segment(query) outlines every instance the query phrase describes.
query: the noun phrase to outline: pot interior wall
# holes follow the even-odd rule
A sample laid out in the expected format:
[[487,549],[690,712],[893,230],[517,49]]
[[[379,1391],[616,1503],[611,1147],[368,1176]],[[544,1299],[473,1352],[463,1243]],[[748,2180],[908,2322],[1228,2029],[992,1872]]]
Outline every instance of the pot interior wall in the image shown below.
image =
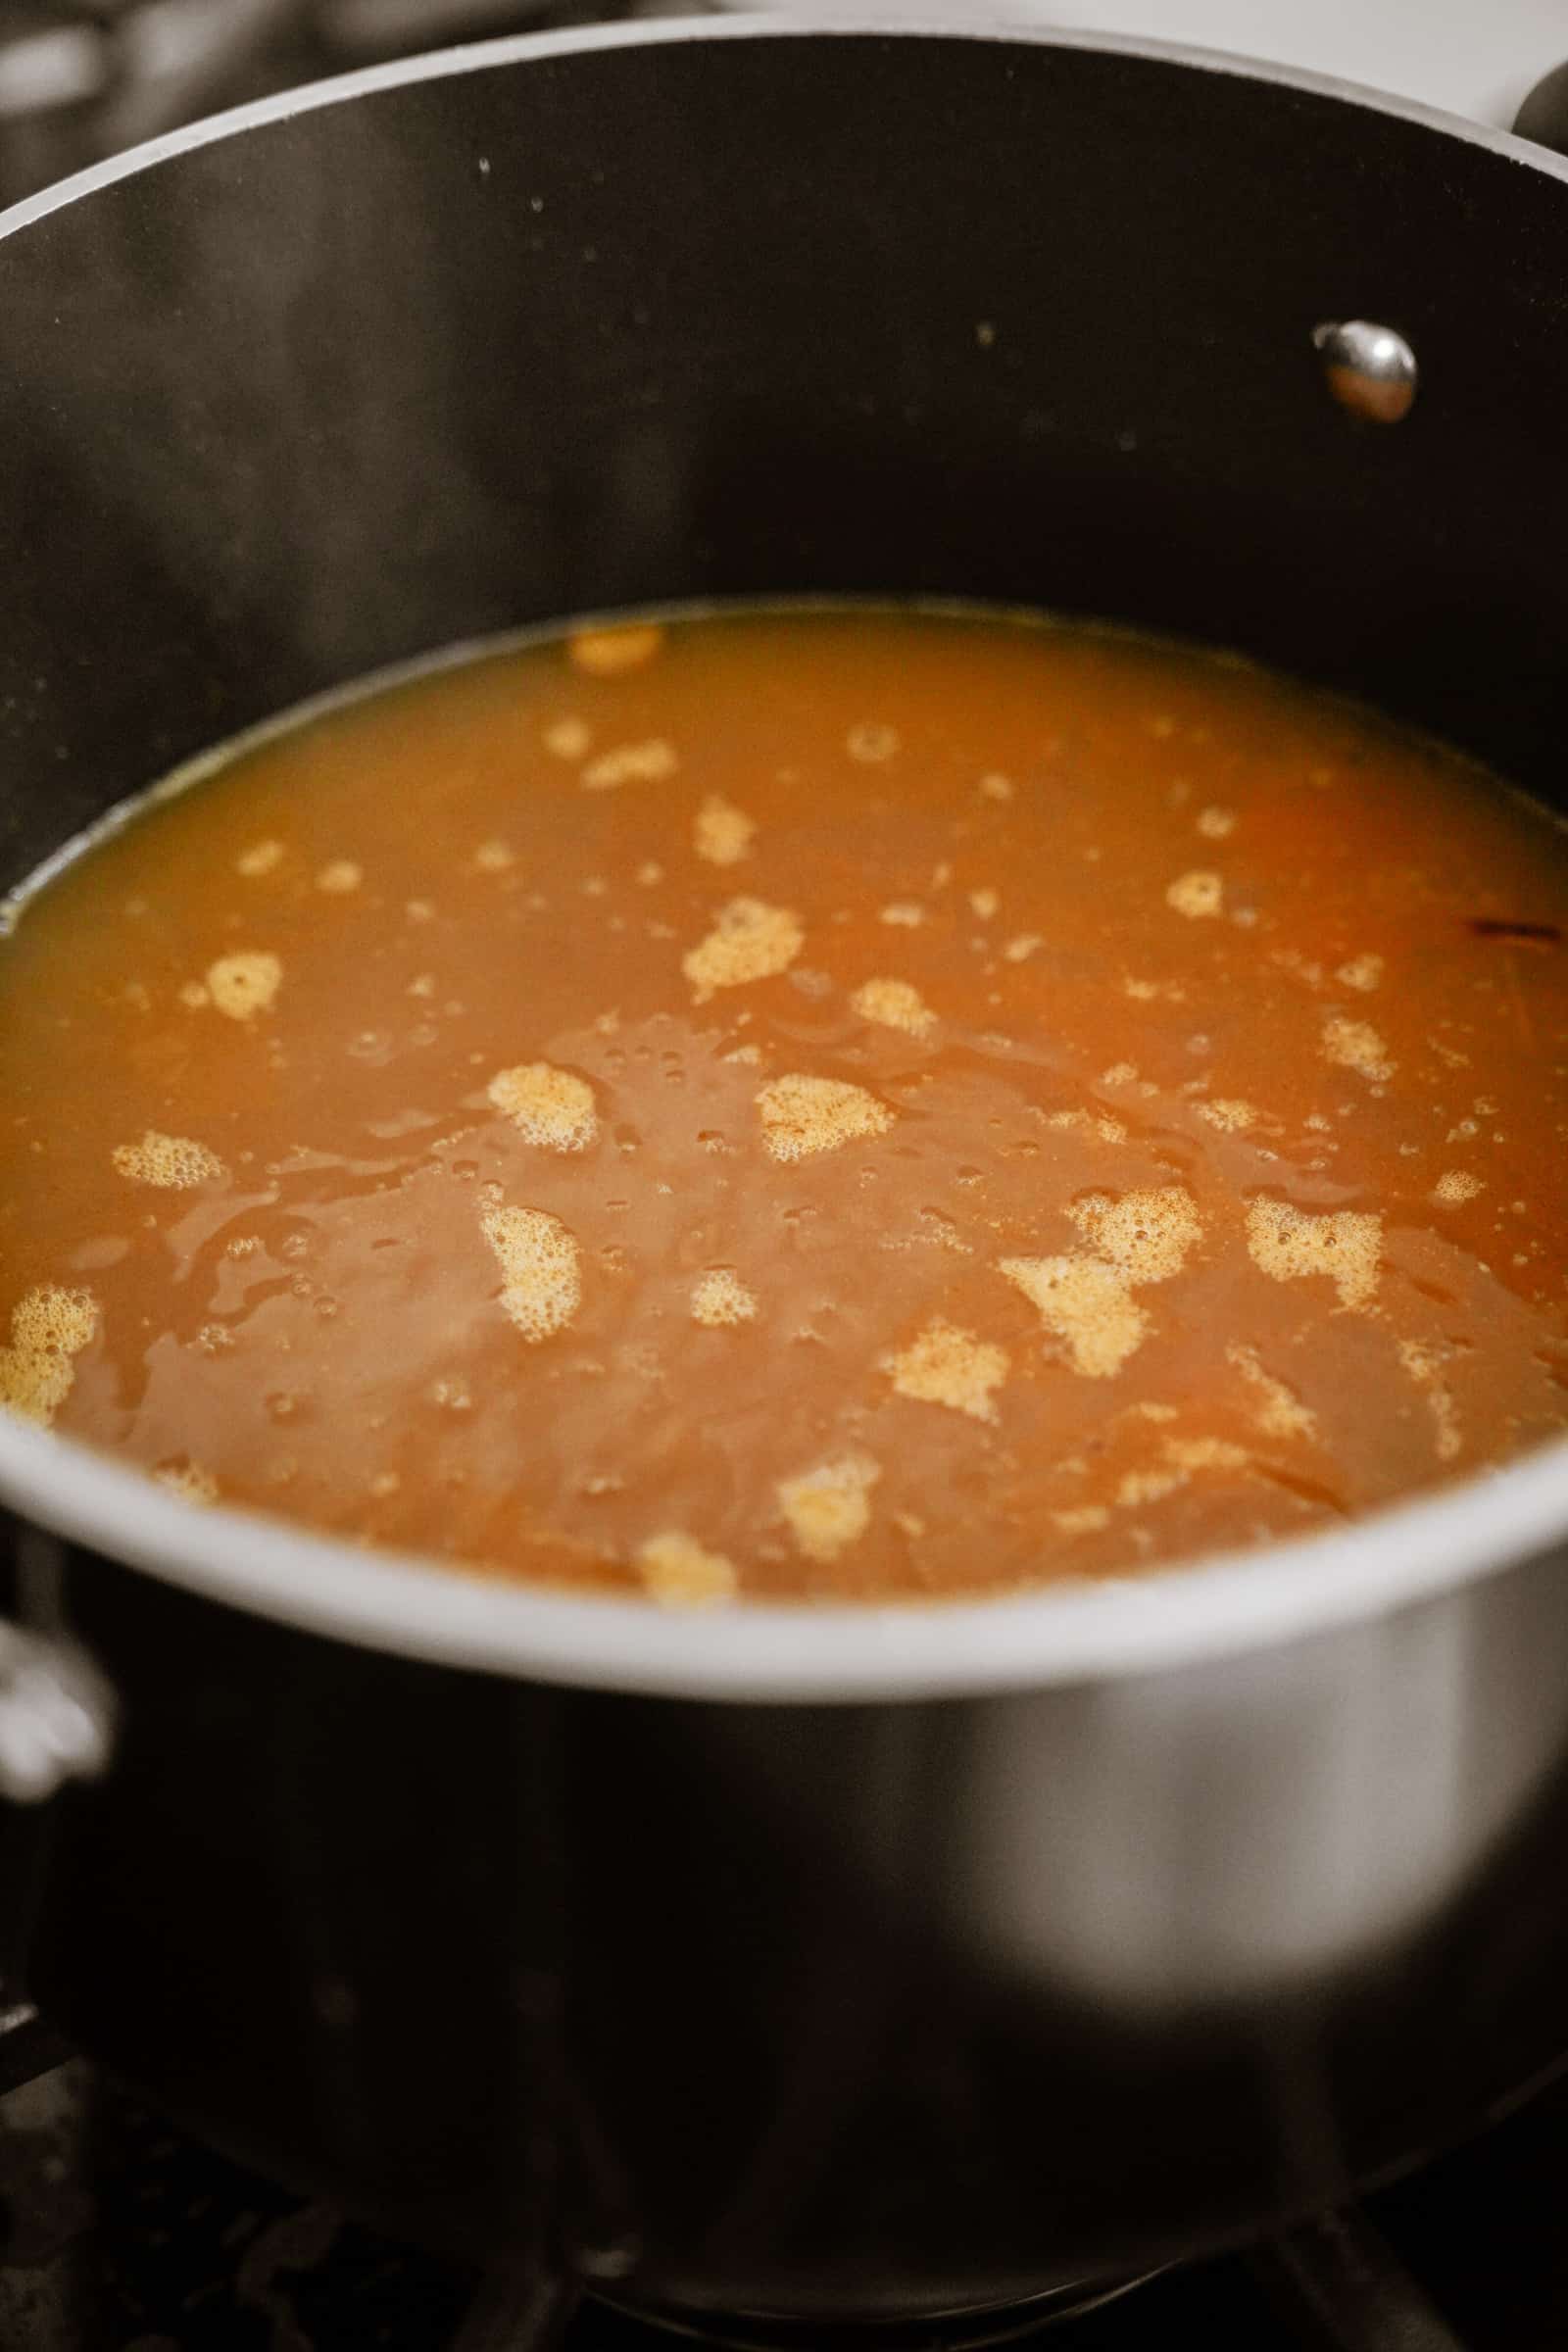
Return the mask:
[[[7,363],[0,388],[0,888],[92,815],[184,758],[311,694],[453,641],[563,612],[674,599],[832,590],[979,596],[1113,615],[1234,645],[1357,691],[1454,738],[1549,796],[1568,714],[1568,579],[1548,518],[1568,511],[1567,183],[1426,127],[1305,92],[1156,61],[999,40],[791,35],[652,42],[483,67],[305,111],[176,156],[57,211],[0,243]],[[1404,425],[1357,425],[1327,399],[1309,338],[1320,318],[1388,318],[1414,342],[1424,388]]]

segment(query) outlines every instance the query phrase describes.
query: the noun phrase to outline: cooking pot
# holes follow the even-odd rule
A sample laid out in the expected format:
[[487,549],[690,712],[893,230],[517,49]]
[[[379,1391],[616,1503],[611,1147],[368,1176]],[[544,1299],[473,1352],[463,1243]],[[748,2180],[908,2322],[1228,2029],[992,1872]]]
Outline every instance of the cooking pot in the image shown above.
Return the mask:
[[[951,1606],[747,1607],[700,1618],[469,1578],[178,1500],[74,1445],[0,1427],[0,1491],[18,1516],[22,1614],[0,1701],[0,1764],[14,1796],[59,1794],[12,1820],[12,1933],[29,1989],[77,2044],[219,2142],[413,2234],[596,2279],[641,2309],[841,2321],[968,2310],[1137,2272],[1328,2201],[1480,2123],[1568,2046],[1568,1448],[1558,1446],[1324,1537],[1149,1576]],[[1073,36],[744,22],[646,25],[475,47],[272,100],[100,168],[0,220],[0,886],[16,883],[114,803],[215,742],[378,667],[557,614],[803,592],[973,598],[1106,614],[1242,648],[1450,737],[1546,800],[1563,797],[1568,693],[1568,167],[1520,141],[1297,74]]]

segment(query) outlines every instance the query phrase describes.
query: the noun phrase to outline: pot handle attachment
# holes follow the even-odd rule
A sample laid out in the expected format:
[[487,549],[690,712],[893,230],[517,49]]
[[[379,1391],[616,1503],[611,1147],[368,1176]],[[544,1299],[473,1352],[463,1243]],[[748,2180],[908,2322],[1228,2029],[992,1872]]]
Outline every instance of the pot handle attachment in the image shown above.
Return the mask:
[[0,1799],[24,1805],[49,1799],[68,1780],[96,1777],[108,1763],[111,1744],[111,1711],[103,1680],[80,1651],[56,1637],[31,1632],[0,1621]]
[[111,1755],[115,1718],[112,1694],[101,1673],[61,1626],[57,1602],[58,1567],[53,1539],[35,1535],[0,1509],[0,1543],[14,1560],[22,1612],[35,1622],[23,1626],[0,1617],[0,1800],[23,1805],[42,1804],[71,1780],[94,1778],[104,1770]]

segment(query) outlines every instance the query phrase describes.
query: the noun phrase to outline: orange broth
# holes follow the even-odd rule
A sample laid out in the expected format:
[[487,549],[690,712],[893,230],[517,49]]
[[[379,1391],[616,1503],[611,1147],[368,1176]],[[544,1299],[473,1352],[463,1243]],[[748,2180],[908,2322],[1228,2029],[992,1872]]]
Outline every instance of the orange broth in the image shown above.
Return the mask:
[[1542,1442],[1568,1420],[1561,1152],[1568,1105],[1568,842],[1545,815],[1443,749],[1241,662],[1113,632],[980,613],[848,609],[736,612],[539,640],[385,686],[235,751],[199,785],[151,802],[23,903],[0,959],[0,1402],[150,1471],[194,1503],[226,1502],[492,1575],[648,1591],[665,1602],[973,1593],[1139,1567],[1320,1528]]

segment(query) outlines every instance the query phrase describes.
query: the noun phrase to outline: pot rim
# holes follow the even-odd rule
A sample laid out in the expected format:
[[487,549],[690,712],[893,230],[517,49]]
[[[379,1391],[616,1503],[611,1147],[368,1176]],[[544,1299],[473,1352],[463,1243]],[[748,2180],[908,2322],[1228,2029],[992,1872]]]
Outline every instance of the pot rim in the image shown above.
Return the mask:
[[[232,1508],[192,1509],[138,1473],[80,1445],[0,1417],[0,1496],[33,1523],[201,1596],[311,1632],[416,1659],[556,1684],[692,1698],[808,1703],[914,1699],[1039,1688],[1188,1666],[1327,1632],[1439,1595],[1560,1545],[1568,1536],[1568,1440],[1335,1531],[1118,1579],[1054,1586],[974,1601],[817,1602],[673,1613],[636,1597],[582,1596],[352,1545]],[[960,39],[1101,52],[1267,82],[1401,118],[1567,182],[1568,160],[1496,128],[1335,77],[1177,43],[997,23],[817,17],[796,12],[612,24],[485,41],[363,70],[223,112],[92,167],[0,213],[0,241],[109,184],[190,151],[306,112],[414,83],[608,48],[748,39]]]

